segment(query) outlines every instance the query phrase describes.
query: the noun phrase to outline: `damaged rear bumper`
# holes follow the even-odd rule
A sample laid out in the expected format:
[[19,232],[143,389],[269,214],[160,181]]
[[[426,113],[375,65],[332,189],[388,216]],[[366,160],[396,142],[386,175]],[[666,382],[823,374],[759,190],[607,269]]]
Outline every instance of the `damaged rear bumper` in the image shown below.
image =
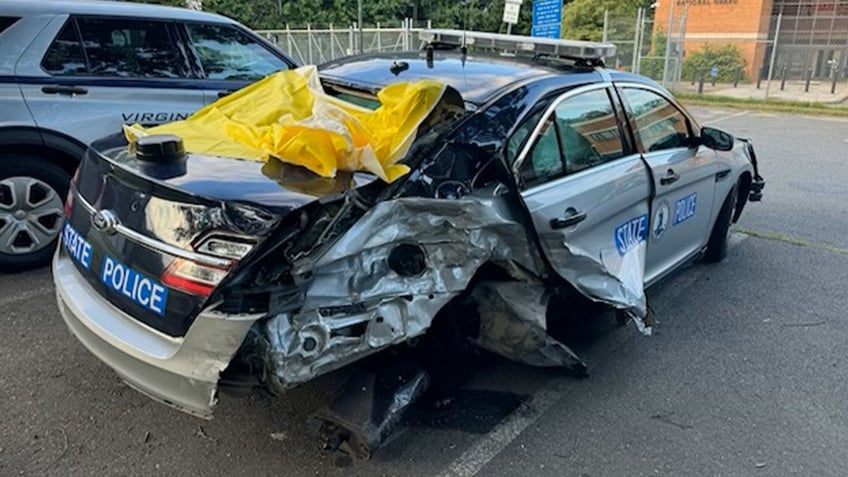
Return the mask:
[[92,289],[60,247],[53,260],[55,289],[61,314],[71,332],[96,356],[115,370],[129,386],[158,401],[190,414],[209,419],[217,399],[217,389],[220,372],[227,366],[250,328],[261,315],[232,315],[206,310],[200,313],[185,336],[178,338],[167,336],[139,322],[114,306]]

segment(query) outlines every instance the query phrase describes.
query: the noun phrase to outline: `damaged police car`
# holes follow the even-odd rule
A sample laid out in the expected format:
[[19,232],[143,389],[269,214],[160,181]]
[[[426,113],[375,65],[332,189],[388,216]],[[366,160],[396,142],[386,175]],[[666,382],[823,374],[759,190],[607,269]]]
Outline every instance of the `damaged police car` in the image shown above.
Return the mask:
[[[329,96],[377,108],[376,92],[397,81],[437,80],[448,87],[422,123],[401,162],[409,172],[390,183],[366,172],[341,172],[328,179],[282,161],[243,161],[184,151],[180,137],[157,135],[140,138],[130,151],[123,137],[110,137],[92,145],[74,178],[66,207],[66,224],[53,266],[60,311],[73,334],[133,387],[155,399],[200,417],[210,417],[218,390],[260,387],[279,393],[383,350],[414,349],[435,327],[462,320],[463,341],[523,363],[586,371],[581,358],[547,333],[549,304],[554,297],[577,295],[622,311],[646,334],[652,329],[644,288],[692,260],[720,261],[726,254],[729,230],[749,201],[761,200],[763,186],[752,144],[722,131],[701,126],[660,86],[644,77],[604,69],[601,61],[615,49],[612,45],[435,29],[421,34],[427,45],[417,53],[354,56],[319,67],[321,85]],[[427,372],[394,371],[403,379],[361,378],[355,386],[393,395],[368,408],[366,419],[345,414],[352,406],[332,406],[323,414],[332,448],[347,446],[364,457],[382,441],[398,415],[427,388]]]

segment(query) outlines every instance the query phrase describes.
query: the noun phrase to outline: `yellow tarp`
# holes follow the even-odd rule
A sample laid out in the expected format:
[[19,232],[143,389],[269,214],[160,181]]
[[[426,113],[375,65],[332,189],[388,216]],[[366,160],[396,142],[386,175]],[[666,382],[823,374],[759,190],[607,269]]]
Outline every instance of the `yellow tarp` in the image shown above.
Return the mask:
[[124,133],[131,144],[139,137],[151,134],[174,134],[181,137],[188,152],[264,161],[273,156],[284,162],[302,166],[323,177],[334,177],[337,171],[369,171],[389,183],[407,173],[409,168],[397,162],[404,157],[414,139],[419,126],[442,97],[446,86],[433,81],[399,82],[383,88],[377,96],[382,106],[372,111],[327,95],[322,89],[315,66],[306,66],[295,70],[279,72],[206,106],[185,120],[148,128],[136,124],[124,127]]

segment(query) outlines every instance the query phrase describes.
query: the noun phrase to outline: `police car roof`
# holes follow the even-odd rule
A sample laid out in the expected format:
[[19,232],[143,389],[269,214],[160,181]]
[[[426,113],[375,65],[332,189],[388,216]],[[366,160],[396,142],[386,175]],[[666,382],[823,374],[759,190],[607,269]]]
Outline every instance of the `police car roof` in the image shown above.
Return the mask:
[[182,8],[157,5],[114,1],[84,0],[44,0],[40,1],[26,0],[1,0],[0,5],[0,13],[17,15],[46,14],[101,15],[137,17],[189,21],[224,23],[236,23],[227,17],[210,13]]
[[426,51],[391,53],[365,54],[332,61],[319,66],[322,77],[352,85],[376,89],[398,81],[412,81],[427,79],[443,82],[458,90],[466,101],[477,104],[483,103],[498,93],[520,82],[557,75],[562,75],[564,85],[570,81],[575,83],[601,81],[601,75],[591,68],[576,67],[550,62],[469,51],[465,59],[459,51],[435,50],[432,63],[428,64]]

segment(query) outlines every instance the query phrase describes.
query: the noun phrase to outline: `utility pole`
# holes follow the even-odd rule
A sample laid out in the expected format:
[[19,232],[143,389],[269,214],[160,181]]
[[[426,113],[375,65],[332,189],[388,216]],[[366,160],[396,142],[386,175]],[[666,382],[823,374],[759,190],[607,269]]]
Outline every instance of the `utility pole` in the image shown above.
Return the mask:
[[641,6],[637,11],[636,27],[635,27],[633,55],[632,60],[631,72],[638,73],[639,60],[640,40],[640,34],[641,24],[643,12],[643,8]]
[[769,95],[770,86],[773,74],[779,37],[780,30],[782,19],[782,7],[778,16],[774,39],[772,43],[772,49],[770,59],[766,89],[765,96],[765,100],[767,100]]
[[669,9],[668,22],[666,34],[666,41],[665,56],[664,61],[662,83],[665,87],[668,74],[669,63],[671,51],[671,39],[673,23],[674,1],[669,1]]
[[360,54],[364,53],[363,36],[363,23],[362,4],[362,0],[357,0],[357,17],[359,44],[359,52]]

